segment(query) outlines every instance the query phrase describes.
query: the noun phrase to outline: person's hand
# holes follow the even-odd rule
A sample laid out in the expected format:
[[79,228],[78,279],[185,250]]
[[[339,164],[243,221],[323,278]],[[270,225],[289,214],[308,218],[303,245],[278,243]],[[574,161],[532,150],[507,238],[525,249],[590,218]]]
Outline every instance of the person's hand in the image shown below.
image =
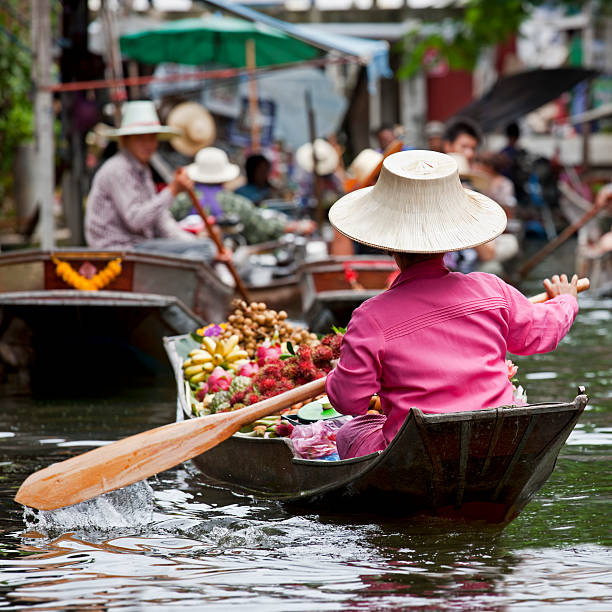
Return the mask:
[[572,295],[576,298],[578,293],[577,289],[578,277],[575,273],[569,282],[567,275],[563,274],[561,276],[557,275],[552,276],[552,280],[544,279],[543,284],[550,299],[565,294]]
[[595,206],[602,207],[612,199],[612,184],[607,184],[599,190],[595,199]]
[[172,181],[168,186],[173,195],[175,196],[184,191],[187,191],[194,188],[194,183],[189,177],[185,169],[181,167],[176,170]]
[[218,252],[215,258],[216,263],[217,262],[228,263],[232,263],[233,259],[233,255],[231,251],[227,249],[223,249],[223,250]]

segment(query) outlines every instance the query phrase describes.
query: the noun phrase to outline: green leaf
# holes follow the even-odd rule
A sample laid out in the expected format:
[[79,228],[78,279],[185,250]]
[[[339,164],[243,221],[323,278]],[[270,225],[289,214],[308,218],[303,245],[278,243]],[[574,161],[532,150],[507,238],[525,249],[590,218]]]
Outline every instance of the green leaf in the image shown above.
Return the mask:
[[293,345],[289,340],[286,344],[287,345],[287,349],[290,354],[294,356],[296,355]]
[[334,332],[334,333],[343,335],[346,334],[347,329],[344,327],[340,327],[333,325],[332,324],[332,329]]
[[191,333],[190,335],[192,339],[200,344],[203,342],[203,336],[200,335],[194,332],[195,333]]

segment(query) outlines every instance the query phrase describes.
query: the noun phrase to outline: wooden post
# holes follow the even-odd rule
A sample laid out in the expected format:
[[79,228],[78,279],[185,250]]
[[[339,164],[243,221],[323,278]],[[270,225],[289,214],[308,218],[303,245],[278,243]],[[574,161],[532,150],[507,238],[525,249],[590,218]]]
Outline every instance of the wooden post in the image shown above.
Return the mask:
[[54,224],[54,185],[55,181],[54,138],[54,111],[52,93],[43,89],[51,80],[51,60],[52,56],[51,39],[50,4],[49,0],[38,0],[31,12],[31,32],[32,48],[34,52],[33,63],[34,99],[35,164],[34,181],[34,200],[40,212],[41,249],[51,250],[55,247]]
[[[123,71],[119,46],[117,29],[116,16],[114,11],[112,11],[107,0],[102,0],[101,7],[102,20],[105,37],[107,70],[108,76],[113,79],[119,79],[123,78]],[[121,125],[121,105],[127,98],[126,91],[124,86],[120,86],[111,89],[111,97],[114,107],[114,120],[117,127]]]
[[316,132],[315,116],[310,91],[306,91],[306,107],[308,116],[309,136],[312,148],[313,166],[313,191],[316,201],[316,221],[320,232],[323,224],[323,205],[321,187],[318,171],[318,161],[315,148]]
[[249,113],[251,137],[251,152],[256,153],[260,151],[260,137],[259,114],[258,100],[257,83],[254,74],[256,67],[256,51],[254,38],[246,40],[246,62],[248,73],[249,89]]

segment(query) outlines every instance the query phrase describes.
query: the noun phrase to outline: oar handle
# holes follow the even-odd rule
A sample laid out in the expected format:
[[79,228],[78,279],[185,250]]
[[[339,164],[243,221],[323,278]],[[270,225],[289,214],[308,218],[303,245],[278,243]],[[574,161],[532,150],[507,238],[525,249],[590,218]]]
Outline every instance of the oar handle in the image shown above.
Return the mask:
[[[535,303],[542,303],[550,299],[546,291],[536,295],[528,298],[530,302]],[[578,293],[590,289],[590,280],[585,277],[578,280],[577,287]]]
[[[224,247],[211,225],[206,214],[196,196],[193,189],[188,189],[187,192],[188,193],[193,205],[198,212],[205,224],[208,234],[215,244],[220,254],[224,251]],[[245,301],[250,302],[250,298],[242,279],[238,273],[234,265],[231,261],[224,261],[234,280],[238,291]]]

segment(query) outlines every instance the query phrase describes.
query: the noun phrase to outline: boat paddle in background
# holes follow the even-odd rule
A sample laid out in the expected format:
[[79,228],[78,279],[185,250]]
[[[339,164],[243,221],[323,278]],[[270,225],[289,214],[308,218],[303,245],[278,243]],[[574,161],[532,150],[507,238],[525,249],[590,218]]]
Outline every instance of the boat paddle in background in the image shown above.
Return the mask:
[[[216,446],[234,434],[243,426],[294,404],[324,393],[326,378],[324,377],[278,395],[232,412],[226,412],[189,419],[163,426],[134,435],[49,466],[30,475],[22,484],[15,497],[18,503],[40,510],[52,510],[75,504],[132,484],[174,467]],[[547,301],[548,296],[545,292],[529,299],[535,303]],[[584,291],[590,286],[587,278],[578,281],[578,291]]]
[[[225,249],[210,222],[206,213],[197,198],[193,189],[188,189],[187,192],[191,200],[193,205],[198,212],[205,224],[208,234],[215,244],[219,253],[222,253]],[[231,260],[224,260],[224,261],[236,284],[236,288],[242,297],[246,302],[250,302],[249,296],[243,281]]]

